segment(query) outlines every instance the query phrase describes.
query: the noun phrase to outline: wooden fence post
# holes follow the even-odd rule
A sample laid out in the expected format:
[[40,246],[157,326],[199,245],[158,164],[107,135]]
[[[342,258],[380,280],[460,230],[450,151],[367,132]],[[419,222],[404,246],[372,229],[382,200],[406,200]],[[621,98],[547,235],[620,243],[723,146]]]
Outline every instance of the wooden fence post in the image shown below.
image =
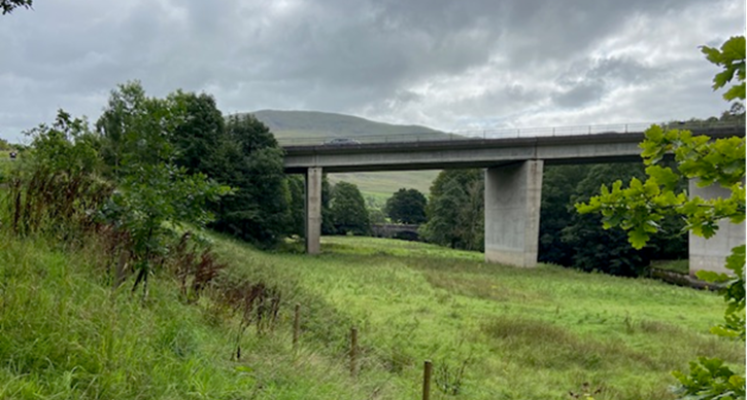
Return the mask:
[[432,371],[432,364],[430,360],[426,360],[424,363],[424,368],[423,389],[423,393],[422,400],[430,400],[430,387]]

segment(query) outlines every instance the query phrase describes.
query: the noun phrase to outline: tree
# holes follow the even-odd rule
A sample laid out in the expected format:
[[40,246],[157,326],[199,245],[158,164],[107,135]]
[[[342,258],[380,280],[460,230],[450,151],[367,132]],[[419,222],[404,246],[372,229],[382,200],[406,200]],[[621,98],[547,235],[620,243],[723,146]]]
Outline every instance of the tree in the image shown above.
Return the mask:
[[461,248],[464,239],[461,234],[461,230],[459,226],[460,214],[461,207],[469,201],[466,192],[456,179],[444,181],[444,184],[440,188],[440,195],[431,198],[430,207],[430,217],[428,223],[421,226],[419,234],[428,241],[442,245],[446,245],[452,248]]
[[189,173],[201,172],[209,176],[217,175],[217,171],[228,166],[221,163],[220,154],[220,148],[226,140],[225,120],[213,97],[204,93],[198,95],[192,92],[185,92],[178,90],[168,96],[168,100],[173,106],[175,112],[181,120],[170,137],[170,142],[176,149],[176,164],[186,168]]
[[271,246],[277,243],[280,238],[288,232],[291,215],[288,205],[291,200],[291,194],[285,179],[283,163],[283,152],[268,127],[251,115],[234,115],[229,117],[226,126],[226,137],[220,150],[220,162],[213,167],[212,178],[236,189],[232,194],[224,197],[213,208],[217,220],[210,226],[261,246]]
[[[718,231],[718,221],[729,220],[732,224],[745,221],[745,139],[736,137],[712,140],[706,136],[693,136],[689,131],[665,130],[655,124],[647,130],[641,147],[647,175],[647,180],[632,179],[625,189],[619,180],[609,188],[602,186],[601,195],[591,198],[589,203],[579,203],[576,208],[582,213],[600,212],[605,227],[619,226],[628,232],[629,241],[636,248],[642,248],[659,228],[659,223],[665,215],[677,215],[685,220],[687,229],[697,235],[710,238]],[[691,362],[690,374],[674,373],[682,385],[680,393],[687,398],[712,399],[728,399],[745,398],[745,378],[733,372],[720,360],[702,357],[696,362]],[[733,276],[700,270],[697,275],[705,280],[725,282],[722,292],[727,305],[723,324],[713,327],[711,333],[745,340],[745,245],[734,247],[726,262],[726,269],[732,272]],[[714,77],[714,90],[723,88],[736,77],[738,83],[729,88],[724,95],[725,100],[745,99],[745,37],[732,37],[719,48],[701,47],[708,60],[724,69]],[[677,183],[683,179],[695,179],[699,186],[704,187],[716,184],[730,191],[729,198],[702,199],[677,190]],[[674,153],[676,168],[662,166],[661,162],[667,153]]]
[[147,97],[139,82],[130,82],[120,86],[110,94],[109,106],[96,124],[103,139],[107,157],[118,187],[103,211],[103,215],[116,226],[128,232],[131,239],[131,250],[136,263],[137,275],[133,290],[143,283],[143,297],[147,297],[147,285],[153,257],[166,253],[165,239],[169,233],[168,226],[179,226],[186,223],[200,227],[212,220],[212,215],[205,207],[208,201],[217,201],[219,197],[229,192],[229,188],[210,181],[204,173],[189,174],[186,168],[175,165],[176,151],[169,141],[181,121],[172,101]]
[[11,12],[18,7],[23,7],[27,9],[31,8],[33,1],[31,0],[0,0],[0,6],[3,15],[7,14]]
[[332,196],[331,211],[336,231],[341,234],[354,233],[352,234],[363,235],[370,233],[370,225],[369,218],[364,199],[356,185],[348,182],[341,181],[336,184],[332,191]]
[[290,220],[288,230],[288,234],[303,237],[305,234],[304,230],[305,224],[305,181],[303,177],[299,175],[291,175],[287,177],[287,184],[290,195],[290,201],[289,205],[290,209]]
[[401,188],[388,199],[385,206],[385,212],[392,221],[407,224],[420,224],[426,221],[425,209],[427,201],[425,196],[415,189],[409,189]]
[[55,234],[67,243],[74,243],[81,238],[81,234],[95,225],[96,216],[103,202],[107,200],[112,191],[112,185],[100,178],[101,160],[98,153],[99,137],[90,131],[85,120],[73,118],[63,110],[59,110],[55,121],[51,127],[43,124],[25,133],[33,138],[28,155],[11,170],[9,176],[8,205],[11,210],[9,225],[15,233],[23,235],[43,231]]
[[543,182],[540,212],[539,245],[538,257],[540,262],[552,263],[565,266],[571,266],[575,248],[568,242],[562,240],[562,230],[570,225],[574,214],[570,208],[571,198],[574,194],[578,183],[586,177],[588,165],[564,165],[562,166],[545,166],[543,174]]
[[471,250],[482,250],[484,246],[484,187],[482,170],[475,169],[451,170],[442,171],[433,182],[430,191],[430,199],[426,207],[427,223],[421,225],[420,235],[427,241],[456,248]]
[[[614,275],[627,276],[636,276],[641,275],[649,264],[652,254],[651,248],[633,249],[629,246],[625,232],[620,229],[602,229],[600,222],[600,217],[596,215],[579,215],[574,213],[568,226],[562,229],[562,241],[573,248],[572,267],[587,271],[600,271]],[[592,166],[576,186],[571,197],[569,206],[575,202],[586,201],[597,191],[601,184],[643,175],[643,168],[635,164],[602,164]]]

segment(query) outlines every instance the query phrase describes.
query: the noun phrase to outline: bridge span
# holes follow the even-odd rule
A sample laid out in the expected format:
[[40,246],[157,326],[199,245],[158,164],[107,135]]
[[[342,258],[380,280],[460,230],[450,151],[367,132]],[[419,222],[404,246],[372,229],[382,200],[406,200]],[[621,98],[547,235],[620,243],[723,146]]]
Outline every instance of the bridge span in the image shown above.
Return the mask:
[[[485,261],[532,268],[537,262],[543,165],[561,164],[623,162],[641,160],[639,144],[644,138],[643,130],[630,132],[625,124],[625,131],[606,131],[590,134],[527,136],[495,138],[454,136],[433,138],[426,141],[415,135],[409,141],[399,135],[396,141],[387,139],[360,143],[355,141],[342,145],[306,144],[286,143],[284,165],[286,173],[304,173],[306,178],[306,251],[312,254],[320,252],[321,194],[321,172],[345,172],[465,168],[485,168]],[[708,246],[702,238],[690,236],[690,273],[700,269],[723,271],[724,260],[731,248],[745,241],[745,227],[724,223],[718,235],[708,240]],[[706,134],[714,138],[738,136],[744,137],[746,128],[743,124],[684,126],[695,134]],[[720,188],[697,188],[691,181],[690,192],[705,196],[718,196]]]

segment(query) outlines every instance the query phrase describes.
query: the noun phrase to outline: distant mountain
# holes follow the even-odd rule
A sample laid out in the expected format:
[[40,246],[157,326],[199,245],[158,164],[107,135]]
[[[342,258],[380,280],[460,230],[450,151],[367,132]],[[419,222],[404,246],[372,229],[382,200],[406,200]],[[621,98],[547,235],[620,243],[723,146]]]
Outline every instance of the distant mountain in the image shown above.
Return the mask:
[[261,110],[252,113],[258,119],[268,126],[280,142],[291,142],[295,139],[328,139],[340,137],[356,139],[363,142],[385,136],[416,135],[422,138],[426,137],[434,139],[445,137],[446,133],[426,127],[417,125],[396,125],[372,121],[363,118],[341,114],[311,111],[293,111]]
[[[389,137],[417,135],[421,138],[437,139],[447,137],[446,133],[422,126],[414,125],[396,125],[372,121],[363,118],[341,114],[310,111],[291,111],[262,110],[251,113],[259,120],[269,127],[281,144],[290,144],[294,142],[317,143],[336,137],[352,138],[362,142],[373,141],[383,136]],[[384,172],[330,174],[329,179],[333,184],[340,181],[345,181],[356,184],[366,197],[371,198],[381,206],[395,192],[401,188],[415,188],[427,196],[429,188],[439,171],[423,171],[395,172],[388,171]]]

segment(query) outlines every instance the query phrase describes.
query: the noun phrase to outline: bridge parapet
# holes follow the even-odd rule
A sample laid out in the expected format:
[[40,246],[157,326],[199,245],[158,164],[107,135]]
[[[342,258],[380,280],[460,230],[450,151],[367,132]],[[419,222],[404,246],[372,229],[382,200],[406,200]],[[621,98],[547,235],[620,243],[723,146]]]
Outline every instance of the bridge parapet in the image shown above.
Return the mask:
[[348,137],[355,140],[347,144],[340,145],[328,144],[333,140],[343,136],[337,135],[277,139],[282,147],[318,146],[345,147],[377,143],[453,142],[481,139],[485,140],[567,136],[594,135],[614,133],[622,134],[643,132],[652,125],[657,124],[662,126],[666,129],[690,130],[705,134],[709,131],[722,131],[726,129],[736,128],[744,132],[744,121],[682,121],[669,123],[655,122],[647,122],[549,127],[526,127],[474,130],[451,132],[417,131],[401,134],[387,134],[359,135]]

